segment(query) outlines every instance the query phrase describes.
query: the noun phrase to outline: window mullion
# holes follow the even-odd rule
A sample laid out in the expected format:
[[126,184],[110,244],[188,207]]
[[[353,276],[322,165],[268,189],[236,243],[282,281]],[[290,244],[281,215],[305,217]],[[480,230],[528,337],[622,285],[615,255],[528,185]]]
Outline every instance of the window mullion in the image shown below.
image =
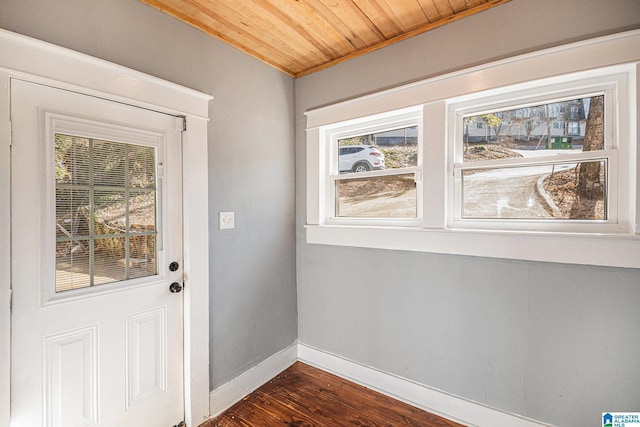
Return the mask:
[[420,157],[422,161],[422,190],[423,220],[422,227],[429,229],[443,229],[446,224],[446,214],[449,208],[447,204],[447,196],[449,192],[449,181],[447,177],[447,164],[446,159],[453,153],[449,153],[447,142],[448,135],[454,134],[447,122],[447,104],[443,101],[423,105],[422,128],[421,134],[422,142]]
[[504,159],[483,161],[454,163],[454,168],[462,170],[487,169],[506,167],[529,166],[553,164],[572,162],[582,162],[599,160],[609,158],[615,150],[611,149],[607,150],[592,151],[577,153],[560,154],[552,156],[527,157],[508,159]]
[[411,173],[415,173],[419,168],[416,166],[402,168],[390,169],[382,170],[356,173],[352,173],[336,174],[331,175],[331,179],[339,180],[352,179],[366,178],[382,176],[402,175]]

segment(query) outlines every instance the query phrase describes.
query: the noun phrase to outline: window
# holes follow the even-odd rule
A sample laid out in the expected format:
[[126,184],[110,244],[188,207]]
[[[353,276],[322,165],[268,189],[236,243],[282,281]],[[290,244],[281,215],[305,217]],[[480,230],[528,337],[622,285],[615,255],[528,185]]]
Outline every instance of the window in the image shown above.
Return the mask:
[[[628,64],[618,65],[622,60],[611,52],[627,52],[625,43],[640,43],[640,32],[595,43],[583,43],[511,59],[446,75],[307,112],[307,243],[315,243],[612,266],[640,267],[636,246],[640,236],[636,224],[640,223],[637,168],[636,75],[640,59],[628,53]],[[400,147],[414,152],[415,161],[406,153],[388,151]],[[346,153],[352,147],[362,148],[357,154]],[[571,64],[562,59],[573,51]],[[585,244],[599,249],[584,252]]]
[[419,134],[418,129],[419,113],[415,112],[391,113],[364,123],[347,124],[330,129],[327,133],[327,144],[330,149],[329,175],[330,183],[329,188],[330,208],[327,214],[333,224],[358,219],[377,219],[381,222],[398,221],[407,224],[419,218],[418,199]]
[[576,136],[575,135],[584,137],[583,131],[581,127],[581,123],[580,122],[572,121],[573,122],[569,122],[568,129],[568,134]]
[[55,291],[60,292],[157,274],[156,263],[156,148],[80,137],[62,134],[55,134],[56,221],[56,282]]
[[[618,222],[615,193],[608,176],[617,174],[617,152],[613,141],[605,139],[605,129],[611,126],[615,96],[613,86],[606,85],[593,93],[567,96],[565,91],[546,96],[548,101],[528,103],[526,97],[518,98],[518,91],[509,92],[509,102],[495,104],[487,107],[487,97],[478,97],[482,105],[474,105],[475,101],[450,105],[462,127],[467,122],[485,120],[489,125],[491,136],[482,140],[469,141],[466,134],[453,143],[456,160],[453,165],[455,178],[455,189],[453,197],[456,202],[452,226],[464,226],[473,220],[495,220],[500,228],[530,228],[545,229],[544,221],[555,222],[554,229],[573,230],[559,222],[581,221],[581,228],[586,222],[597,223],[599,232],[606,223],[614,227]],[[558,116],[569,110],[570,105],[581,105],[580,109],[587,112],[586,123],[582,130],[579,125],[574,136],[555,135],[549,127]],[[475,227],[485,227],[489,224],[474,222]],[[542,86],[538,90],[546,92],[550,89]],[[515,102],[519,103],[516,108],[509,107]],[[586,82],[574,82],[573,85],[581,85]]]

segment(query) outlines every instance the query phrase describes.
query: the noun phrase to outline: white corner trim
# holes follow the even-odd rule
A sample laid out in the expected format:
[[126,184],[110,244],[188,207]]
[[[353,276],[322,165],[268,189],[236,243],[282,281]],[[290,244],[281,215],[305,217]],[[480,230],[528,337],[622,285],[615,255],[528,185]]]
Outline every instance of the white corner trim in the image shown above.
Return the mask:
[[447,419],[472,427],[550,427],[550,425],[516,415],[504,412],[397,376],[374,369],[312,347],[302,344],[298,344],[298,357],[300,361],[332,373],[386,395]]
[[208,171],[207,148],[208,143],[207,134],[208,120],[193,116],[187,116],[187,131],[183,133],[183,252],[185,280],[184,301],[184,322],[185,346],[184,375],[185,381],[189,381],[185,388],[185,419],[188,425],[200,425],[209,415],[209,343],[210,339],[209,326],[209,220],[207,175]]
[[242,399],[246,396],[289,367],[297,361],[298,343],[293,343],[292,345],[274,355],[230,381],[222,385],[210,393],[210,407],[211,417],[216,417]]

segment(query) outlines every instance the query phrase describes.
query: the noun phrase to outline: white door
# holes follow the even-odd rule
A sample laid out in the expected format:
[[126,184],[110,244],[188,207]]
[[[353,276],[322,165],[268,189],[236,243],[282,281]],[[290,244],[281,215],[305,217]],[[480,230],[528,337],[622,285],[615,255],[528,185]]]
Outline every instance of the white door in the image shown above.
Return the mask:
[[12,317],[12,427],[129,426],[171,427],[184,420],[183,375],[183,325],[182,260],[181,137],[176,125],[179,118],[65,90],[17,80],[11,80],[12,145],[11,150],[11,219]]

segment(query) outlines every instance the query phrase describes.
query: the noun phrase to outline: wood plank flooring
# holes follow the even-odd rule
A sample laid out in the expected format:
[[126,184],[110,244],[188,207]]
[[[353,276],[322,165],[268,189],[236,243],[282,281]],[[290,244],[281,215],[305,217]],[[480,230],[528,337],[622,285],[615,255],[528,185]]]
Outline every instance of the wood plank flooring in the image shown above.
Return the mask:
[[323,371],[299,362],[296,363],[219,416],[201,425],[200,427],[270,427],[280,426],[301,427],[378,426],[390,427],[401,426],[424,427],[464,427],[459,424],[434,415]]

